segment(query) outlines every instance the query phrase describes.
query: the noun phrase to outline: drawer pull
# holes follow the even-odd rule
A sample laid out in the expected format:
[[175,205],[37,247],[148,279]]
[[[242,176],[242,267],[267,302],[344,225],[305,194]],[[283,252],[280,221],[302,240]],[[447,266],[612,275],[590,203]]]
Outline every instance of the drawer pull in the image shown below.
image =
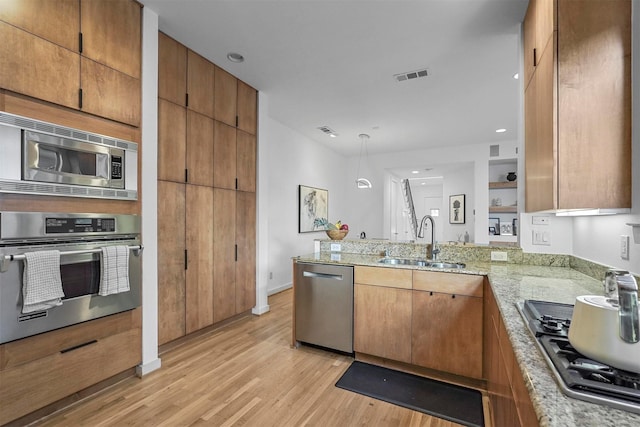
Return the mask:
[[63,354],[80,348],[99,342],[95,339],[88,342],[71,347],[60,351],[61,354]]

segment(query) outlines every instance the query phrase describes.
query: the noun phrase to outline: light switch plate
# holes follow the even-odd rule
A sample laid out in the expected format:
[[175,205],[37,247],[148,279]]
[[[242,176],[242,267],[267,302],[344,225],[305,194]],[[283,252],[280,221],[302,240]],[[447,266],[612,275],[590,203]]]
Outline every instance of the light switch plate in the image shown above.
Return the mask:
[[508,261],[508,254],[507,252],[499,251],[491,251],[491,261]]
[[550,221],[550,218],[546,216],[533,216],[532,219],[532,225],[549,225]]
[[629,260],[629,236],[627,235],[621,235],[620,238],[620,257],[625,260]]
[[330,251],[333,252],[340,252],[341,250],[341,244],[337,243],[331,243],[330,246]]
[[535,245],[543,245],[550,246],[551,244],[551,235],[549,231],[539,230],[532,230],[532,244]]

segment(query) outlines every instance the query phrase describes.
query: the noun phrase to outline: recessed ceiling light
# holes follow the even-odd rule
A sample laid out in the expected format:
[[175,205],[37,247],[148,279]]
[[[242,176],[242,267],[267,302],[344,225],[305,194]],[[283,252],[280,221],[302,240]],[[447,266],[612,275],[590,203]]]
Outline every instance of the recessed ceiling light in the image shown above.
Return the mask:
[[235,52],[231,52],[227,54],[228,61],[229,60],[235,63],[241,63],[245,60],[244,59],[243,55],[240,54]]
[[413,174],[417,174],[421,171],[416,170],[412,170],[411,174],[412,173]]
[[514,79],[519,79],[519,73],[515,73],[513,76]]
[[502,133],[506,132],[506,129],[502,128],[500,129],[496,129],[496,131],[494,132],[498,133]]

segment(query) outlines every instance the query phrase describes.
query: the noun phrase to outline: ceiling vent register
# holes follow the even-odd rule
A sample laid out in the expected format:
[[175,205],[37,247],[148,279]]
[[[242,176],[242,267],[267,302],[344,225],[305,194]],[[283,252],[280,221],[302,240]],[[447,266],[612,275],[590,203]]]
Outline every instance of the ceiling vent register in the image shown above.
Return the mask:
[[321,126],[317,128],[319,129],[319,130],[332,137],[336,137],[338,134],[328,126]]
[[397,74],[393,76],[395,80],[399,82],[416,79],[417,78],[426,77],[430,75],[429,69],[425,68],[424,69],[413,71]]

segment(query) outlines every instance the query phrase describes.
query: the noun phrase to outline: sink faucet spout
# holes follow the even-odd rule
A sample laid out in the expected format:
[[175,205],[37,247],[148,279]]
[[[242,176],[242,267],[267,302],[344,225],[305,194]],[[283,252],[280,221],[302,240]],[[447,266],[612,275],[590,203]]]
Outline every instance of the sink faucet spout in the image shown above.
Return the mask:
[[426,224],[426,221],[429,221],[431,226],[431,246],[427,248],[427,259],[436,260],[437,254],[441,251],[437,247],[435,239],[435,221],[431,215],[426,215],[421,219],[419,231],[417,237],[424,238],[424,228]]

